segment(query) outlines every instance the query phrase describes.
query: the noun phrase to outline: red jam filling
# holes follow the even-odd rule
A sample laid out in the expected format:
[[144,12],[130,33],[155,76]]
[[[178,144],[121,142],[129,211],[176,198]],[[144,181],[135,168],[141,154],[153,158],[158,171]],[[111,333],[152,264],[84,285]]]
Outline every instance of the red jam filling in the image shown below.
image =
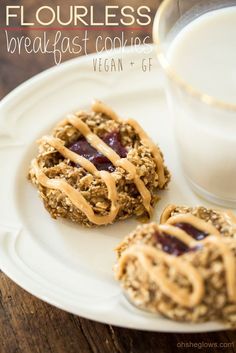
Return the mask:
[[[115,169],[114,165],[101,153],[92,147],[83,136],[77,141],[70,146],[69,149],[74,152],[82,156],[92,162],[98,170],[104,170],[112,173]],[[118,131],[114,131],[109,133],[102,137],[102,140],[111,148],[122,158],[124,158],[127,156],[127,152],[126,148],[122,145],[120,135]],[[79,165],[76,166],[79,167]]]
[[[179,256],[187,252],[194,251],[198,250],[201,246],[202,245],[197,245],[193,247],[189,247],[183,242],[174,236],[165,233],[157,232],[157,230],[154,234],[155,239],[157,243],[161,245],[163,251],[170,254],[175,256]],[[209,235],[208,233],[202,231],[187,223],[177,223],[173,226],[180,228],[196,240],[199,241],[203,239]]]
[[209,234],[200,230],[196,228],[190,224],[180,222],[182,223],[178,223],[174,224],[174,226],[179,228],[186,232],[188,234],[196,240],[200,241],[201,240],[202,240],[209,235]]
[[163,234],[159,232],[155,232],[154,235],[156,242],[161,245],[162,250],[167,253],[175,256],[179,256],[189,251],[190,249],[187,245],[177,238],[171,235],[163,233]]

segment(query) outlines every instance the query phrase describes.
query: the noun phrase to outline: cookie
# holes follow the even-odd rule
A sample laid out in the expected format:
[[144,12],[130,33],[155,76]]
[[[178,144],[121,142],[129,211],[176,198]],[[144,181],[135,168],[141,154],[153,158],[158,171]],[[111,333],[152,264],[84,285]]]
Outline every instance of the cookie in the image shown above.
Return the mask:
[[227,212],[207,209],[203,207],[179,207],[173,205],[164,211],[161,218],[162,224],[151,223],[139,227],[122,241],[117,250],[118,261],[115,267],[115,275],[129,300],[136,306],[145,310],[163,315],[174,320],[193,322],[201,322],[213,320],[221,320],[236,328],[236,227],[235,216]]
[[39,147],[39,155],[32,160],[29,172],[29,179],[37,188],[47,210],[53,218],[65,218],[87,227],[105,225],[133,216],[143,220],[150,218],[158,198],[158,191],[166,188],[170,179],[170,174],[164,163],[163,155],[158,146],[155,145],[136,121],[131,119],[125,121],[119,118],[113,110],[101,102],[96,101],[92,106],[91,112],[82,111],[69,115],[54,128],[51,135],[44,136],[38,141]]

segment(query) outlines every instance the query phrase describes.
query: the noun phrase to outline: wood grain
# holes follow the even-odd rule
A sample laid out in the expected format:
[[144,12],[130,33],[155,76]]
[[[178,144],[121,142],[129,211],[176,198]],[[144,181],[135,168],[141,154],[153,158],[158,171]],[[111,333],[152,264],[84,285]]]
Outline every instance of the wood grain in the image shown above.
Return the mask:
[[[90,321],[65,312],[37,299],[16,285],[5,275],[1,271],[0,276],[0,353],[111,353],[148,353],[177,352],[182,350],[186,352],[236,352],[236,336],[235,331],[224,331],[215,333],[197,334],[172,334],[145,332],[125,329]],[[24,54],[8,54],[5,47],[4,33],[0,31],[1,52],[0,57],[0,97],[4,96],[22,82],[54,64],[50,55]],[[18,5],[24,5],[26,10],[26,19],[30,19],[36,8],[43,5],[54,6],[64,4],[62,0],[50,0],[44,1],[22,0],[17,2]],[[222,348],[204,348],[200,350],[196,348],[179,348],[180,342],[189,343],[187,342],[211,344],[222,343],[234,343],[234,347]],[[105,1],[85,0],[79,3],[96,6],[98,12],[102,12]],[[153,17],[160,1],[146,0],[145,4],[151,8]],[[127,5],[127,0],[111,0],[109,4]],[[13,0],[1,2],[1,10],[6,5],[13,5],[17,3]],[[151,35],[150,30],[137,33],[142,39],[147,34]],[[21,33],[34,38],[35,34],[33,30]],[[130,0],[129,5],[137,5],[137,0]],[[103,35],[114,35],[114,33],[104,30]],[[63,61],[69,59],[71,55],[63,55]],[[0,11],[1,24],[4,20],[2,11]],[[88,52],[94,51],[92,43]],[[73,4],[76,2],[70,0],[66,4]],[[15,37],[20,34],[14,32]],[[62,11],[66,11],[65,5]],[[68,36],[73,34],[67,32]]]

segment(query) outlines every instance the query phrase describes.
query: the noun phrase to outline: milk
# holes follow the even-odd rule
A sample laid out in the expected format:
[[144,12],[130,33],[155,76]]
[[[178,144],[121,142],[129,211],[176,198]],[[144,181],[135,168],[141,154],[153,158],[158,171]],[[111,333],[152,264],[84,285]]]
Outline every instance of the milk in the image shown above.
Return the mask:
[[167,56],[171,67],[185,80],[201,91],[222,100],[236,104],[236,6],[209,12],[199,17],[186,26],[180,32],[171,44],[169,48]]
[[[236,207],[236,110],[223,109],[216,106],[204,103],[199,99],[179,88],[177,84],[170,81],[168,94],[174,118],[177,141],[181,160],[186,176],[196,190],[212,201],[229,206]],[[236,6],[211,11],[202,15],[188,24],[177,34],[169,45],[167,56],[170,68],[182,79],[199,91],[227,103],[236,104]]]

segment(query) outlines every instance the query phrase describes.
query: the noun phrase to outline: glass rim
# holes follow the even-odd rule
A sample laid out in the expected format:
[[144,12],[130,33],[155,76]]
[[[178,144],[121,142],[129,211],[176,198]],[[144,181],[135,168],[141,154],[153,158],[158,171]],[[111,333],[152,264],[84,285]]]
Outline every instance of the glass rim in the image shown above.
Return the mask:
[[159,34],[160,23],[162,15],[166,8],[172,0],[164,0],[160,5],[157,11],[154,19],[153,28],[153,41],[156,46],[157,50],[157,54],[160,64],[169,78],[174,82],[182,89],[187,93],[207,105],[222,109],[236,112],[236,104],[227,102],[228,101],[221,100],[213,96],[207,94],[198,89],[183,79],[172,68],[162,48],[162,43]]

